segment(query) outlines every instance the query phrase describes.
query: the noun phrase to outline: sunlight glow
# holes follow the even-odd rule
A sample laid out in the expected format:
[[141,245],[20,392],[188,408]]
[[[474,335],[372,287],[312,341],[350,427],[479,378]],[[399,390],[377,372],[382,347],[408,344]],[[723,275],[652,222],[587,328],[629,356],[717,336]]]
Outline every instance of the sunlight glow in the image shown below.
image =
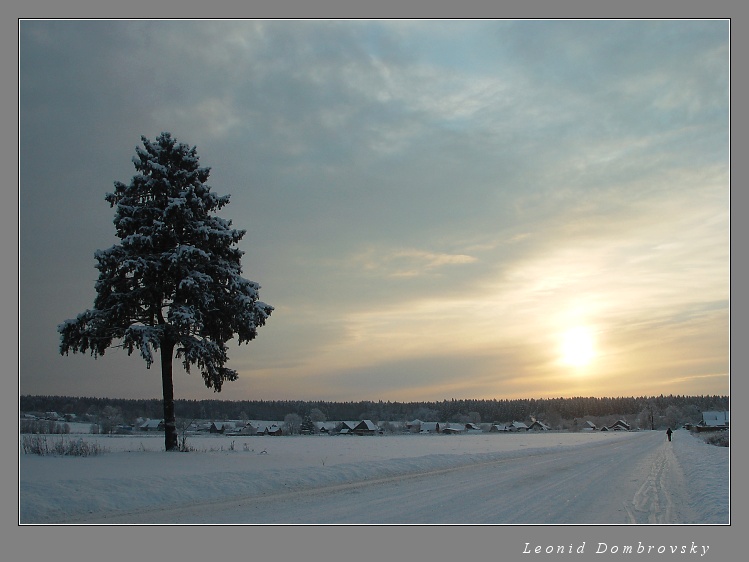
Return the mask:
[[562,335],[561,350],[561,359],[564,364],[575,367],[584,367],[594,358],[595,354],[594,338],[590,329],[583,326],[577,326],[569,329]]

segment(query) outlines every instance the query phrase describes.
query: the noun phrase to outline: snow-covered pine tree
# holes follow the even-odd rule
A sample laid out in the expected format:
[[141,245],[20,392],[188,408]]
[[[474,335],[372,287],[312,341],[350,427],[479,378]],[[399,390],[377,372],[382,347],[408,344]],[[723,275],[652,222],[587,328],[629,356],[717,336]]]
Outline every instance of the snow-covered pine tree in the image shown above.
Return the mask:
[[259,285],[242,277],[240,260],[243,253],[236,246],[246,231],[233,229],[231,222],[214,214],[229,203],[229,196],[216,196],[206,184],[211,169],[199,166],[197,150],[177,141],[165,131],[153,142],[142,136],[143,148],[137,147],[133,162],[137,171],[129,186],[115,181],[115,191],[104,198],[116,209],[114,222],[121,244],[95,252],[99,272],[94,307],[59,325],[61,354],[90,352],[94,359],[117,341],[130,354],[137,349],[149,368],[154,360],[153,352],[159,350],[161,362],[166,451],[177,448],[172,371],[173,357],[180,359],[188,373],[192,365],[198,365],[207,387],[219,393],[224,382],[237,380],[237,372],[224,366],[228,359],[226,342],[237,335],[239,344],[253,340],[272,312],[272,307],[258,300]]
[[316,428],[310,416],[305,415],[299,429],[301,434],[314,434],[316,429]]

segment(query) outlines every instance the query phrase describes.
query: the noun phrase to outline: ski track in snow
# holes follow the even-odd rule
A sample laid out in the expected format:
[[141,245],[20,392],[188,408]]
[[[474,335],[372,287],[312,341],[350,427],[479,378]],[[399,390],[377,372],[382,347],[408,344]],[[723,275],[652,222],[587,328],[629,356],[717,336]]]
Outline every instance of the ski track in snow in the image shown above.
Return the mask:
[[728,523],[728,449],[705,444],[700,438],[679,430],[670,444],[661,431],[582,436],[574,434],[439,436],[257,438],[249,442],[271,449],[190,453],[114,452],[88,459],[20,456],[20,523],[119,524],[186,523],[225,524],[607,524]]
[[[629,502],[624,502],[631,523],[677,523],[686,520],[696,520],[695,516],[689,512],[687,504],[683,474],[674,456],[671,443],[665,442],[648,458],[649,467],[643,483]],[[688,512],[681,515],[681,511]]]

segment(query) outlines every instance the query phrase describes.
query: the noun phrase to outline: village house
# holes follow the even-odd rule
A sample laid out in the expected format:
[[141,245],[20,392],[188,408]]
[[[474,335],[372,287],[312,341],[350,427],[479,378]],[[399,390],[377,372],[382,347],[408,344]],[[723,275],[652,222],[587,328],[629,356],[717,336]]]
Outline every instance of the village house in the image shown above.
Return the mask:
[[355,425],[351,430],[354,434],[359,435],[375,435],[379,430],[378,426],[374,424],[371,420],[363,420]]
[[231,431],[235,429],[235,424],[231,422],[211,422],[209,429],[209,433],[218,433],[223,434],[227,431]]
[[165,431],[164,420],[154,420],[148,419],[138,427],[142,431]]
[[534,420],[532,424],[528,427],[528,430],[535,431],[548,431],[552,428],[546,424],[538,420]]
[[233,436],[252,436],[258,434],[258,427],[254,425],[250,422],[248,422],[238,430],[231,431],[230,433],[226,433],[226,435]]
[[261,434],[271,436],[283,436],[283,431],[281,427],[275,424],[269,426],[265,426]]
[[463,424],[450,422],[445,424],[439,429],[440,433],[449,434],[453,434],[462,433],[466,431],[466,426]]
[[336,426],[339,435],[346,435],[353,434],[353,430],[359,423],[359,421],[341,421]]
[[315,426],[318,433],[327,434],[334,432],[339,422],[331,421],[319,421],[317,422],[313,422]]
[[727,430],[729,427],[729,417],[730,419],[729,411],[706,411],[702,413],[702,420],[693,428],[697,431],[708,431]]
[[631,430],[631,426],[623,420],[620,419],[615,422],[607,427],[605,426],[601,428],[601,431],[627,431]]
[[439,422],[421,422],[420,426],[419,433],[439,433],[441,429],[441,426]]
[[421,426],[423,422],[419,419],[415,419],[415,420],[408,422],[405,423],[405,426],[408,431],[412,432],[417,433],[421,431]]
[[526,431],[530,428],[523,422],[513,421],[512,423],[507,426],[509,431],[512,432],[522,431]]

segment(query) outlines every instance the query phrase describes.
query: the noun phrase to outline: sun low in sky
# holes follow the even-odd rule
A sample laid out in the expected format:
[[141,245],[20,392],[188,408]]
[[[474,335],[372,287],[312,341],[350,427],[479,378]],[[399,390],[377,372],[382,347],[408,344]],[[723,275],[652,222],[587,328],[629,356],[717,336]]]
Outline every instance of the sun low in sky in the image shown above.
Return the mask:
[[588,366],[594,360],[596,353],[594,336],[590,328],[583,326],[572,326],[561,334],[560,353],[560,359],[563,364],[571,367],[580,368]]
[[118,243],[105,195],[117,180],[128,184],[135,172],[131,161],[142,134],[152,140],[164,130],[196,149],[202,166],[211,167],[211,190],[232,196],[222,215],[248,234],[241,241],[243,276],[259,283],[263,297],[276,311],[251,346],[230,346],[228,367],[240,373],[218,396],[205,389],[201,377],[175,371],[176,399],[422,400],[728,393],[729,381],[730,21],[722,20],[239,21],[166,21],[21,21],[19,34],[20,385],[21,393],[149,398],[162,396],[158,372],[116,348],[100,359],[60,356],[57,324],[94,305],[95,251]]

